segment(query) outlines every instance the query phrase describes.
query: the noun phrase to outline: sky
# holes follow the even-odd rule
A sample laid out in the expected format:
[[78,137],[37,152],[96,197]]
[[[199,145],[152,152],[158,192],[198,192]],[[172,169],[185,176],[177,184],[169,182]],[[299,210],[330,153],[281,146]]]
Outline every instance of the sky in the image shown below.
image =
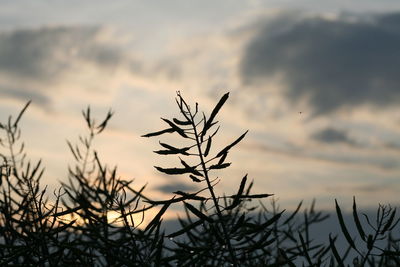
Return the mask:
[[234,193],[246,173],[254,182],[254,193],[273,193],[283,208],[294,208],[301,199],[309,202],[316,197],[318,208],[333,209],[335,197],[348,209],[354,195],[360,207],[375,208],[380,203],[398,204],[398,192],[400,188],[400,54],[400,2],[392,0],[340,1],[288,0],[282,1],[232,0],[210,1],[102,1],[49,0],[22,1],[0,1],[0,120],[4,123],[9,115],[16,115],[28,100],[33,102],[20,122],[28,156],[34,160],[42,159],[47,169],[42,182],[54,188],[67,178],[67,167],[74,162],[65,140],[76,143],[79,135],[85,134],[85,124],[80,111],[90,105],[94,115],[101,119],[110,108],[115,112],[107,130],[94,142],[101,158],[111,166],[118,165],[119,175],[125,179],[133,179],[137,188],[147,183],[147,195],[163,200],[177,190],[195,190],[200,188],[186,177],[165,176],[154,170],[153,165],[168,167],[178,161],[154,154],[160,140],[172,140],[168,137],[147,139],[139,136],[166,127],[160,118],[177,116],[176,91],[180,91],[189,103],[197,102],[208,115],[223,93],[230,92],[230,98],[218,116],[221,125],[220,136],[214,141],[217,147],[222,147],[248,129],[247,137],[228,155],[232,166],[219,174],[218,192]]

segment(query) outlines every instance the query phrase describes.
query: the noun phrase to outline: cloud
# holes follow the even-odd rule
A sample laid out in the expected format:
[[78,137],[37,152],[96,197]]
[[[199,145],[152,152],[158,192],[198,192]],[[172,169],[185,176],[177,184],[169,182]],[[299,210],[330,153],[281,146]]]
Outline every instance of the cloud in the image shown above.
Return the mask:
[[[48,108],[55,104],[55,100],[66,96],[67,92],[73,96],[78,94],[84,99],[83,93],[87,91],[88,95],[94,96],[93,92],[97,90],[113,90],[115,85],[117,70],[124,68],[129,75],[140,72],[141,62],[133,58],[130,52],[126,47],[122,47],[114,37],[113,32],[107,28],[98,26],[59,26],[55,27],[46,27],[31,29],[18,29],[0,33],[0,95],[23,101],[31,99],[42,107]],[[66,92],[63,96],[60,92]]]
[[30,89],[25,88],[21,88],[2,86],[0,83],[0,96],[6,98],[19,99],[17,100],[25,101],[32,100],[34,104],[36,104],[39,106],[44,107],[48,107],[50,102],[50,99],[44,94],[40,92],[36,92]]
[[111,67],[116,65],[121,61],[122,57],[119,51],[102,40],[103,29],[99,27],[48,27],[37,29],[22,29],[9,32],[4,32],[0,34],[0,71],[11,75],[39,79],[51,80],[58,77],[58,74],[71,68],[78,61],[84,61],[93,63],[97,65]]
[[326,128],[317,132],[312,135],[312,138],[320,142],[327,143],[344,143],[352,145],[356,145],[355,144],[354,140],[351,139],[345,131],[332,128]]
[[[396,156],[387,152],[386,148],[378,149],[369,149],[360,142],[351,138],[346,132],[332,128],[328,128],[317,132],[312,136],[316,141],[332,144],[330,147],[313,146],[310,142],[303,146],[299,146],[289,143],[284,146],[269,145],[255,141],[242,146],[247,150],[252,152],[257,151],[266,155],[268,154],[274,157],[281,157],[290,162],[312,162],[314,167],[321,163],[326,163],[336,167],[345,168],[352,167],[364,170],[368,169],[372,172],[381,170],[388,171],[393,171],[397,170],[400,164]],[[344,143],[350,145],[345,148],[333,145],[336,143]]]
[[327,19],[320,17],[302,18],[291,15],[282,15],[274,21],[260,26],[259,30],[246,46],[240,64],[240,75],[243,83],[258,86],[270,79],[280,77],[284,85],[284,95],[293,103],[298,103],[302,100],[306,100],[314,109],[315,113],[327,113],[342,108],[351,108],[357,105],[371,104],[377,107],[384,107],[389,104],[396,105],[400,99],[400,73],[398,68],[400,61],[400,54],[398,50],[400,43],[400,13],[382,15],[366,18],[356,18],[348,19],[341,17],[334,19]]
[[347,191],[352,192],[353,195],[355,191],[356,192],[360,194],[384,194],[393,193],[397,192],[397,186],[392,184],[389,182],[385,182],[384,184],[380,183],[368,183],[360,185],[337,186],[328,186],[327,185],[326,190],[330,191],[339,192]]

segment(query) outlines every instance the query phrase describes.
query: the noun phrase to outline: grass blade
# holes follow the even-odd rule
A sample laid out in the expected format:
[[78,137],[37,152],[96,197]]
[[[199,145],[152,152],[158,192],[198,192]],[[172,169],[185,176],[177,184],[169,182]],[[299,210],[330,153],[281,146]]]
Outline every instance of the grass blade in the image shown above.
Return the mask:
[[361,238],[365,241],[365,236],[366,236],[361,224],[359,218],[356,205],[355,197],[353,197],[353,216],[356,226],[356,227]]
[[343,233],[347,241],[352,248],[356,249],[356,247],[348,231],[343,218],[341,210],[338,204],[336,198],[335,201],[336,211],[340,226]]

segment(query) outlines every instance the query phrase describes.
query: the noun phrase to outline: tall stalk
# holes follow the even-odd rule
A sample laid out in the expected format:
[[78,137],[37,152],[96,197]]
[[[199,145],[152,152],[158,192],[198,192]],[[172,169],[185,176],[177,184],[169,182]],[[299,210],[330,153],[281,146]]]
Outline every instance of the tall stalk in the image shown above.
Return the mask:
[[204,158],[204,154],[201,147],[202,143],[200,139],[202,137],[198,133],[196,124],[195,123],[194,117],[189,107],[186,102],[182,100],[184,104],[188,111],[190,118],[191,124],[193,128],[195,141],[196,141],[196,146],[198,150],[201,166],[202,170],[204,174],[204,178],[207,184],[207,187],[209,191],[213,201],[215,209],[216,209],[220,224],[223,231],[223,234],[226,241],[230,256],[231,256],[234,266],[238,266],[236,256],[231,244],[230,237],[226,228],[218,201],[215,194],[213,186],[210,181],[209,175]]
[[[217,114],[228,98],[230,93],[226,93],[215,106],[208,119],[204,113],[201,119],[196,118],[199,113],[197,102],[194,110],[191,109],[178,91],[176,100],[181,114],[184,116],[183,120],[175,118],[173,120],[163,119],[170,127],[164,130],[144,135],[144,137],[149,137],[161,135],[167,133],[176,133],[185,139],[189,139],[191,143],[188,147],[178,148],[168,144],[160,143],[164,150],[155,151],[155,153],[163,155],[180,155],[188,157],[195,156],[200,160],[198,164],[191,166],[179,157],[183,168],[170,168],[154,167],[159,171],[171,175],[188,174],[192,181],[198,183],[205,182],[205,189],[209,191],[218,219],[217,225],[221,226],[224,242],[227,247],[233,266],[238,266],[237,257],[231,241],[230,234],[224,221],[223,211],[233,208],[240,203],[245,183],[247,178],[243,177],[241,188],[232,203],[231,207],[226,207],[222,210],[218,201],[219,197],[216,196],[210,174],[210,170],[215,169],[222,169],[230,166],[230,163],[225,162],[226,157],[230,149],[242,140],[247,131],[231,144],[227,146],[214,156],[209,158],[212,142],[212,138],[217,134],[219,127],[211,134],[206,135],[208,131],[215,126],[218,122],[214,121]],[[186,202],[187,193],[181,192],[184,196],[179,198],[192,213],[201,219],[209,222],[214,221],[192,205]],[[192,200],[198,193],[202,191],[192,194]],[[192,152],[192,148],[198,151]],[[174,203],[178,200],[170,200]],[[202,129],[199,129],[200,125],[202,125]],[[203,198],[199,196],[198,200]],[[206,145],[205,149],[202,148]]]

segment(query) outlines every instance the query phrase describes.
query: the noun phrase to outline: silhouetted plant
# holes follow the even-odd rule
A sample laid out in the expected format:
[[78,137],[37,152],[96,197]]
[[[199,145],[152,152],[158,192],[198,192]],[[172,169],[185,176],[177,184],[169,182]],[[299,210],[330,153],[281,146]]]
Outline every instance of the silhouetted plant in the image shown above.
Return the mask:
[[[337,249],[337,236],[328,235],[326,244],[318,244],[312,238],[312,227],[326,219],[328,215],[315,211],[314,202],[301,213],[302,201],[290,215],[280,208],[274,198],[269,208],[262,200],[272,194],[251,194],[253,182],[248,183],[247,174],[243,177],[235,193],[218,196],[215,189],[220,180],[213,172],[223,170],[231,165],[227,160],[229,153],[245,136],[247,131],[222,149],[215,152],[214,146],[219,130],[217,115],[229,97],[228,93],[221,98],[209,116],[200,111],[197,103],[191,108],[178,91],[176,100],[181,118],[162,119],[169,127],[143,136],[150,137],[173,133],[183,139],[182,145],[173,145],[160,142],[162,149],[155,151],[158,155],[178,155],[179,166],[167,168],[156,166],[157,170],[168,175],[182,175],[202,188],[194,192],[176,191],[170,200],[152,200],[144,194],[145,186],[135,189],[132,185],[133,180],[125,180],[118,176],[116,167],[110,168],[103,162],[93,146],[94,138],[104,131],[113,114],[110,110],[99,124],[92,118],[90,107],[83,112],[88,131],[88,135],[79,137],[79,144],[67,143],[76,163],[68,169],[68,179],[50,201],[45,187],[40,186],[44,169],[40,161],[34,164],[27,158],[21,138],[20,121],[30,102],[27,103],[15,119],[10,116],[6,123],[0,123],[0,156],[2,161],[0,168],[0,266],[13,265],[38,266],[226,266],[400,266],[400,240],[398,235],[396,209],[388,205],[379,205],[375,220],[364,214],[360,217],[354,198],[353,203],[353,218],[357,232],[352,234],[346,224],[339,204],[335,202],[338,221],[344,238],[348,244],[347,250]],[[164,234],[163,217],[171,205],[181,204],[185,212],[185,218],[178,218],[180,229],[172,233]],[[146,226],[144,220],[147,211],[158,207],[156,214]],[[141,215],[142,221],[133,220],[135,215]]]
[[379,205],[376,215],[376,219],[374,224],[367,214],[363,214],[364,222],[362,225],[355,199],[353,197],[353,218],[360,240],[356,245],[355,239],[349,232],[343,218],[342,212],[339,205],[335,199],[336,210],[338,221],[344,236],[349,245],[349,250],[341,257],[336,248],[334,240],[330,237],[329,238],[331,247],[335,260],[339,266],[344,266],[346,258],[351,250],[355,256],[352,261],[355,266],[364,266],[367,264],[370,266],[400,266],[400,262],[399,239],[394,238],[391,232],[398,224],[400,219],[396,219],[396,208],[393,208],[389,205]]
[[142,199],[150,200],[143,195],[144,186],[137,192],[131,185],[132,180],[128,181],[117,177],[117,167],[111,168],[101,162],[97,153],[92,146],[95,137],[104,130],[113,113],[109,111],[103,121],[98,124],[91,116],[90,107],[83,113],[89,132],[88,136],[79,138],[80,144],[75,146],[68,142],[69,147],[74,157],[76,164],[74,168],[69,168],[69,184],[63,183],[63,187],[70,201],[62,201],[67,210],[73,211],[73,215],[78,216],[78,223],[72,226],[75,236],[74,241],[82,253],[90,256],[99,265],[110,266],[132,264],[149,264],[154,261],[156,256],[161,253],[162,235],[159,231],[160,224],[155,231],[142,231],[138,229],[142,222],[135,222],[132,216],[139,213],[144,216],[144,212],[153,206],[138,208]]
[[0,128],[3,134],[0,139],[0,143],[3,149],[0,155],[3,162],[1,166],[0,181],[0,242],[0,266],[11,264],[28,264],[37,266],[54,265],[58,263],[57,259],[58,255],[63,253],[63,248],[59,246],[58,237],[68,225],[58,221],[55,215],[59,209],[59,203],[60,193],[55,193],[56,198],[55,203],[50,204],[45,194],[47,188],[41,188],[40,181],[44,170],[40,161],[34,164],[27,160],[24,150],[24,143],[20,141],[21,133],[19,126],[20,119],[31,102],[28,102],[14,121],[11,115],[6,123],[0,123]]
[[[179,202],[183,202],[187,214],[186,221],[180,219],[182,230],[169,235],[170,238],[185,234],[187,238],[184,242],[175,241],[177,248],[171,250],[175,254],[168,259],[175,260],[178,265],[210,265],[215,266],[230,263],[234,266],[244,266],[265,265],[289,263],[297,257],[312,249],[320,248],[320,246],[310,248],[310,242],[308,238],[300,245],[292,232],[306,232],[310,224],[324,219],[319,214],[309,213],[315,216],[306,218],[312,219],[294,227],[290,223],[295,214],[278,227],[278,222],[283,212],[260,210],[257,218],[250,213],[256,208],[246,208],[246,201],[257,198],[266,198],[272,194],[264,194],[254,195],[250,194],[252,182],[246,189],[247,175],[243,177],[236,194],[229,196],[216,196],[214,188],[220,180],[212,177],[212,171],[227,168],[232,163],[226,162],[229,151],[243,139],[247,131],[230,144],[217,153],[213,154],[212,144],[215,139],[219,129],[216,116],[228,98],[230,93],[225,94],[216,105],[208,118],[204,112],[200,113],[198,104],[191,108],[178,91],[176,101],[182,118],[162,119],[169,127],[160,131],[144,135],[144,137],[151,137],[169,133],[176,133],[189,143],[184,147],[179,147],[159,142],[163,149],[154,152],[161,155],[179,155],[181,166],[173,168],[154,167],[159,171],[169,175],[187,175],[194,183],[204,184],[204,188],[196,192],[173,192],[177,195],[173,199],[162,202],[169,204]],[[282,244],[289,245],[286,241],[289,237],[295,241],[293,246],[285,250]],[[197,208],[188,202],[198,201]],[[202,196],[203,191],[208,191],[210,196]],[[212,201],[212,205],[208,205],[206,201]],[[188,159],[193,163],[189,164]],[[161,202],[151,202],[156,204]],[[192,214],[196,220],[192,219]]]

